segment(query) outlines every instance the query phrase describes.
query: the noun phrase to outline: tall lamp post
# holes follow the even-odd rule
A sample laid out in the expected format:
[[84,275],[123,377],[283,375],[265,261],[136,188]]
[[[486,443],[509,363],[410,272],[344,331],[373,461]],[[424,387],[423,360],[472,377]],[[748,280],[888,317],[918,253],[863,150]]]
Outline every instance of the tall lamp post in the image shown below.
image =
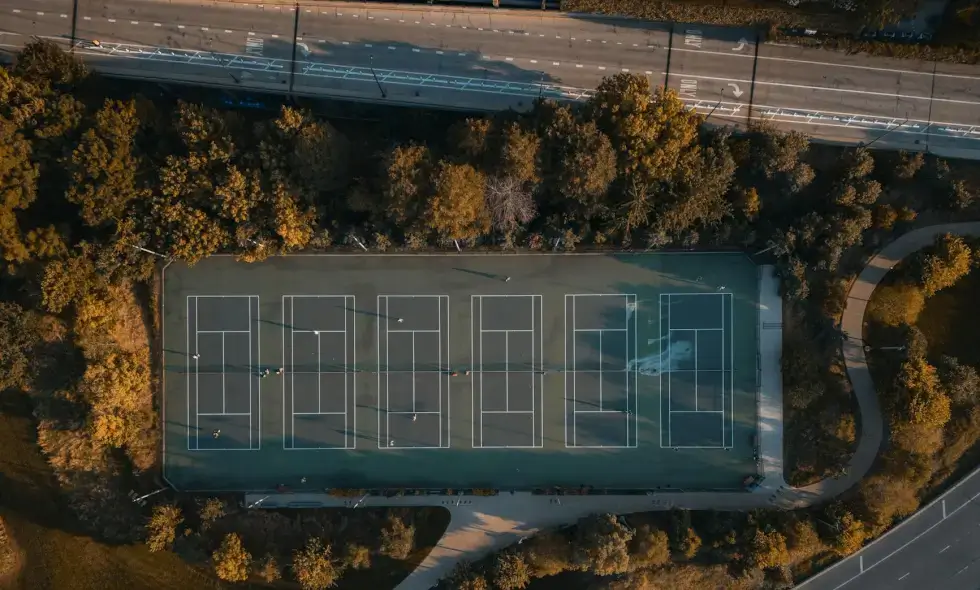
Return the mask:
[[369,56],[370,69],[373,77],[378,87],[381,94],[382,98],[386,98],[386,93],[379,80],[377,76],[373,67],[373,54]]

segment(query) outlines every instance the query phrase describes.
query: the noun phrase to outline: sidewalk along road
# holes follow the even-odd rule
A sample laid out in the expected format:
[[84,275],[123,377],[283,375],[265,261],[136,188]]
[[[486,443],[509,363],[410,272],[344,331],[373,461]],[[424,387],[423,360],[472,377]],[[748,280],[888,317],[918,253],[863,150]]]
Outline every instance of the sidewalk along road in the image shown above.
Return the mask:
[[359,100],[477,110],[527,109],[538,96],[575,101],[587,99],[603,77],[623,71],[647,77],[653,86],[667,85],[713,122],[743,127],[750,120],[768,120],[785,129],[798,129],[824,141],[930,151],[944,155],[974,157],[980,142],[980,67],[837,54],[826,51],[759,43],[755,31],[550,12],[331,3],[246,3],[143,0],[78,1],[77,13],[69,0],[0,0],[0,46],[10,52],[37,35],[69,46],[95,70],[131,77]]

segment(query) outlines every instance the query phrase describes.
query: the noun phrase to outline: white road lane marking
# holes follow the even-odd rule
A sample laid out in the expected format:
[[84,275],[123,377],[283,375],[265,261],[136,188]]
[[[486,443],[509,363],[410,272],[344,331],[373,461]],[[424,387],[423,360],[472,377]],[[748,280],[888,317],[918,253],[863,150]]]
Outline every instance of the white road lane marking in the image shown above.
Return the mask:
[[18,9],[13,9],[12,12],[15,13],[19,13],[22,12]]
[[533,59],[529,60],[530,62],[530,63],[534,64],[538,63],[537,60]]
[[156,27],[160,27],[163,25],[160,23],[153,23],[153,26]]
[[43,16],[46,14],[43,12],[38,11],[36,14],[39,16]]
[[900,581],[904,579],[909,576],[909,573],[906,573],[899,578],[897,579]]
[[91,20],[91,17],[87,16],[85,16],[84,15],[83,20]]
[[231,30],[225,29],[224,32],[227,33],[233,33],[233,31]]
[[[933,75],[933,71],[921,71],[860,65],[856,64],[833,63],[811,60],[759,55],[758,60],[805,64],[809,65],[824,66],[832,68],[847,68],[890,73],[929,76]],[[718,52],[706,50],[699,50],[674,47],[671,51],[708,54],[747,59],[756,59],[753,55]],[[939,77],[959,79],[980,80],[980,76],[948,74],[938,72],[934,75]]]
[[948,545],[939,551],[939,554],[941,554],[948,550],[951,546],[952,545]]
[[114,19],[107,19],[109,23],[114,23],[117,21]]
[[59,14],[60,18],[68,18],[68,15],[66,14]]
[[[980,101],[969,101],[954,99],[936,98],[925,96],[908,95],[867,90],[847,89],[766,81],[756,80],[754,84],[768,86],[794,88],[810,90],[885,97],[899,99],[934,101],[955,104],[980,105]],[[727,82],[731,82],[751,84],[752,80],[737,79],[689,74],[677,74],[671,73],[670,76],[684,76],[688,78]]]
[[139,23],[139,21],[130,21],[130,24],[133,25],[138,25]]

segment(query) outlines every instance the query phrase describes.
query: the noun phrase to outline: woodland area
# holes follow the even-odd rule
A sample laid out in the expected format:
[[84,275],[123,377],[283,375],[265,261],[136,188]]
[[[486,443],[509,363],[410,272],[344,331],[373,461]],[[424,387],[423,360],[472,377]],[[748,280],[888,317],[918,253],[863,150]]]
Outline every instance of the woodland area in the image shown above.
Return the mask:
[[[158,474],[159,427],[154,400],[158,369],[150,361],[156,343],[154,270],[163,258],[194,262],[217,252],[233,253],[246,262],[295,251],[367,247],[377,251],[461,248],[490,250],[593,249],[740,249],[780,266],[787,303],[785,367],[787,479],[798,484],[835,474],[846,464],[858,428],[841,362],[837,322],[847,281],[867,252],[918,220],[976,217],[977,167],[909,154],[812,145],[804,135],[760,127],[743,134],[706,126],[671,93],[650,88],[644,78],[621,74],[604,80],[593,100],[577,106],[540,102],[528,114],[504,113],[484,118],[377,107],[366,120],[327,120],[287,105],[275,112],[232,108],[140,92],[97,78],[50,43],[29,44],[11,69],[0,69],[0,250],[4,262],[0,309],[0,388],[30,398],[38,442],[84,532],[120,544],[144,539],[152,549],[171,548],[191,563],[206,564],[222,579],[257,581],[286,571],[307,590],[347,584],[383,567],[401,570],[434,541],[442,515],[366,512],[359,526],[330,515],[256,515],[222,499],[166,498],[145,510],[128,499],[129,489],[150,491]],[[811,514],[661,514],[632,518],[594,517],[574,529],[540,537],[456,577],[458,588],[523,588],[530,577],[607,574],[584,582],[604,588],[643,576],[725,576],[723,580],[772,580],[783,584],[835,556],[850,552],[921,500],[922,469],[875,476],[858,494]],[[919,429],[919,406],[903,400],[894,418]],[[928,424],[939,421],[930,405]]]

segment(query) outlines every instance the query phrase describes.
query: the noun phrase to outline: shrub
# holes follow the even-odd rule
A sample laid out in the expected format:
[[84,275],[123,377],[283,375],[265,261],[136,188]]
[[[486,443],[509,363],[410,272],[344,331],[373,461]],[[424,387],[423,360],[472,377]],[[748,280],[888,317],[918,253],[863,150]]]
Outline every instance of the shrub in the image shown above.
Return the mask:
[[341,574],[340,569],[331,557],[331,548],[323,543],[319,538],[311,537],[304,548],[294,553],[293,562],[293,574],[303,590],[324,590],[335,585]]
[[241,537],[236,533],[229,533],[224,537],[220,546],[212,555],[212,560],[215,572],[219,579],[231,582],[242,582],[248,579],[252,559],[250,553],[243,547]]
[[414,526],[407,526],[397,515],[391,514],[381,531],[380,540],[380,550],[381,554],[392,558],[401,560],[405,559],[410,555],[414,548],[414,539],[415,531]]
[[925,294],[922,289],[914,285],[903,283],[893,285],[880,286],[873,295],[869,304],[868,313],[872,320],[886,326],[893,327],[915,324],[925,305]]
[[177,526],[183,521],[182,512],[177,506],[167,504],[154,506],[151,517],[146,526],[147,532],[146,543],[151,553],[171,548],[175,538]]
[[493,568],[493,581],[496,587],[502,590],[520,590],[526,587],[530,582],[530,576],[529,569],[522,555],[512,552],[504,552],[496,557]]

